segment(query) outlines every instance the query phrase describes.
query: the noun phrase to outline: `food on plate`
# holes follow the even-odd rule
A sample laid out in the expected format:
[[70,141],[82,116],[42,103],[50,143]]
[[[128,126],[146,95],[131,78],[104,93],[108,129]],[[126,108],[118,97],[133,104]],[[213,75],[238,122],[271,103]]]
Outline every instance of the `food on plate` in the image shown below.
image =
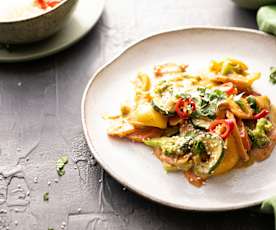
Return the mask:
[[122,105],[120,114],[116,116],[109,116],[110,125],[107,132],[110,136],[128,139],[135,142],[140,142],[152,148],[155,155],[161,162],[167,172],[181,171],[192,185],[201,186],[208,178],[226,173],[237,167],[247,167],[255,162],[266,159],[271,153],[276,143],[275,115],[270,99],[266,96],[255,91],[252,86],[253,82],[260,78],[260,73],[250,73],[246,64],[233,58],[220,61],[212,61],[208,73],[194,75],[187,72],[188,65],[167,64],[155,66],[152,76],[140,72],[133,82],[134,88],[134,99],[132,103],[126,103]]
[[54,7],[62,2],[64,0],[0,0],[1,4],[0,11],[0,21],[17,20],[23,19],[38,15],[42,13],[46,10]]

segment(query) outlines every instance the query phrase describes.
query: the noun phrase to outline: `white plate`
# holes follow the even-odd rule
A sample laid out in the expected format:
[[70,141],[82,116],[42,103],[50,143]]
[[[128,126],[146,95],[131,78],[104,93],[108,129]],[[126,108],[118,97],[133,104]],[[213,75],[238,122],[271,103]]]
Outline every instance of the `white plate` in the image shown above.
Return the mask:
[[33,60],[51,55],[67,48],[75,43],[88,33],[98,20],[104,8],[105,0],[80,0],[69,22],[65,26],[62,30],[52,37],[43,41],[27,45],[11,46],[9,50],[0,46],[0,62],[16,62]]
[[141,144],[133,143],[108,137],[106,133],[107,123],[101,116],[118,111],[120,103],[126,99],[130,90],[130,79],[136,75],[139,70],[146,71],[158,64],[168,62],[177,62],[190,64],[192,72],[207,68],[211,60],[229,57],[239,58],[249,64],[251,71],[261,71],[263,76],[256,84],[256,89],[267,95],[276,103],[276,94],[272,92],[276,89],[268,80],[269,68],[276,65],[276,38],[254,30],[231,28],[202,28],[196,27],[161,33],[142,40],[129,48],[113,61],[99,70],[90,81],[84,93],[82,104],[82,118],[85,134],[89,145],[96,158],[103,168],[121,183],[145,197],[163,204],[182,209],[211,211],[236,209],[254,205],[276,194],[276,175],[275,171],[276,159],[275,151],[269,159],[245,169],[237,169],[226,175],[209,179],[206,185],[201,188],[196,188],[189,184],[181,173],[165,173],[160,163],[152,153],[150,149]]

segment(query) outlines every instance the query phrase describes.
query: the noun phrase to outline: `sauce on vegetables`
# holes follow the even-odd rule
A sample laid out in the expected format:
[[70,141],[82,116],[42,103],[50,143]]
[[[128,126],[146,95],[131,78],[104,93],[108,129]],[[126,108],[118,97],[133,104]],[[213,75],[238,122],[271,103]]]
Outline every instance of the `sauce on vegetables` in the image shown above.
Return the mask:
[[248,167],[257,161],[261,161],[270,156],[276,144],[276,108],[272,106],[269,98],[253,90],[252,83],[260,78],[260,73],[250,73],[246,64],[236,59],[229,59],[220,61],[213,61],[209,70],[209,74],[199,75],[194,75],[186,73],[188,65],[168,63],[155,67],[152,76],[140,72],[134,82],[134,100],[132,105],[121,107],[121,114],[110,119],[111,125],[107,131],[110,136],[128,139],[135,142],[141,142],[152,148],[155,155],[161,162],[167,172],[181,171],[190,183],[197,187],[201,187],[209,178],[226,173],[235,168]]

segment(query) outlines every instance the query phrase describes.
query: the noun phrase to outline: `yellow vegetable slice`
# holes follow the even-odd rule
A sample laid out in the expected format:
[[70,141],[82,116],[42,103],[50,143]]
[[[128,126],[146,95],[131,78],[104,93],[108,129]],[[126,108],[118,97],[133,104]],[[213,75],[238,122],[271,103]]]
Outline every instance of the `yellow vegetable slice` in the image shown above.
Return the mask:
[[255,96],[256,102],[259,108],[261,109],[265,109],[270,110],[271,104],[270,99],[266,96]]
[[107,131],[108,135],[113,136],[124,137],[130,134],[135,131],[135,127],[131,124],[129,123],[127,119],[120,117],[110,120],[111,121],[111,125],[109,127]]
[[225,173],[229,171],[235,167],[235,166],[239,161],[239,156],[238,151],[236,146],[236,142],[232,134],[227,138],[226,143],[227,148],[225,151],[224,157],[222,161],[219,165],[215,170],[213,175],[220,175]]
[[136,109],[132,115],[130,119],[130,123],[134,125],[143,126],[148,126],[155,127],[159,128],[164,129],[167,127],[167,118],[166,118],[156,111],[153,108],[151,104],[140,104]]
[[254,74],[249,76],[245,76],[236,74],[230,74],[225,76],[223,75],[216,75],[216,76],[211,78],[210,80],[217,83],[224,83],[231,82],[240,90],[245,90],[247,91],[252,88],[251,87],[254,82],[255,81],[259,79],[261,75],[259,74],[261,73],[256,73]]
[[231,99],[228,99],[227,102],[229,104],[229,108],[233,114],[237,117],[241,119],[252,119],[253,117],[253,111],[248,103],[246,99],[242,98],[239,100],[241,101],[243,105],[242,109],[236,102]]

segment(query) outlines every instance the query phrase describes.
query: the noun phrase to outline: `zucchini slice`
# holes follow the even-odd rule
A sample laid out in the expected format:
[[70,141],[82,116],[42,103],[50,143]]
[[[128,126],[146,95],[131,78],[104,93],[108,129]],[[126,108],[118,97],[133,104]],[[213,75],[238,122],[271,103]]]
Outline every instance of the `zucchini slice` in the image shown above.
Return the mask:
[[154,94],[152,100],[152,105],[155,110],[161,113],[166,116],[174,116],[176,115],[175,108],[176,98],[174,94],[174,87],[173,83],[166,81],[161,81],[157,86],[154,91]]
[[205,129],[207,130],[210,126],[210,125],[213,120],[209,119],[211,118],[205,117],[193,117],[191,120],[192,123],[196,128]]
[[158,112],[159,112],[165,116],[170,117],[175,116],[176,114],[174,107],[174,105],[172,106],[167,104],[167,102],[165,102],[159,99],[153,98],[152,103],[153,108]]
[[174,136],[170,137],[165,137],[155,138],[149,139],[144,141],[145,144],[151,147],[160,147],[162,152],[163,153],[168,156],[183,155],[189,152],[190,152],[190,142],[192,141],[192,137],[186,136],[185,137],[179,136]]
[[196,175],[205,178],[211,175],[218,166],[222,159],[223,159],[224,151],[224,142],[221,137],[215,134],[208,133],[200,135],[196,137],[196,139],[204,144],[205,148],[205,153],[202,153],[196,156],[197,160],[195,162],[193,170]]

